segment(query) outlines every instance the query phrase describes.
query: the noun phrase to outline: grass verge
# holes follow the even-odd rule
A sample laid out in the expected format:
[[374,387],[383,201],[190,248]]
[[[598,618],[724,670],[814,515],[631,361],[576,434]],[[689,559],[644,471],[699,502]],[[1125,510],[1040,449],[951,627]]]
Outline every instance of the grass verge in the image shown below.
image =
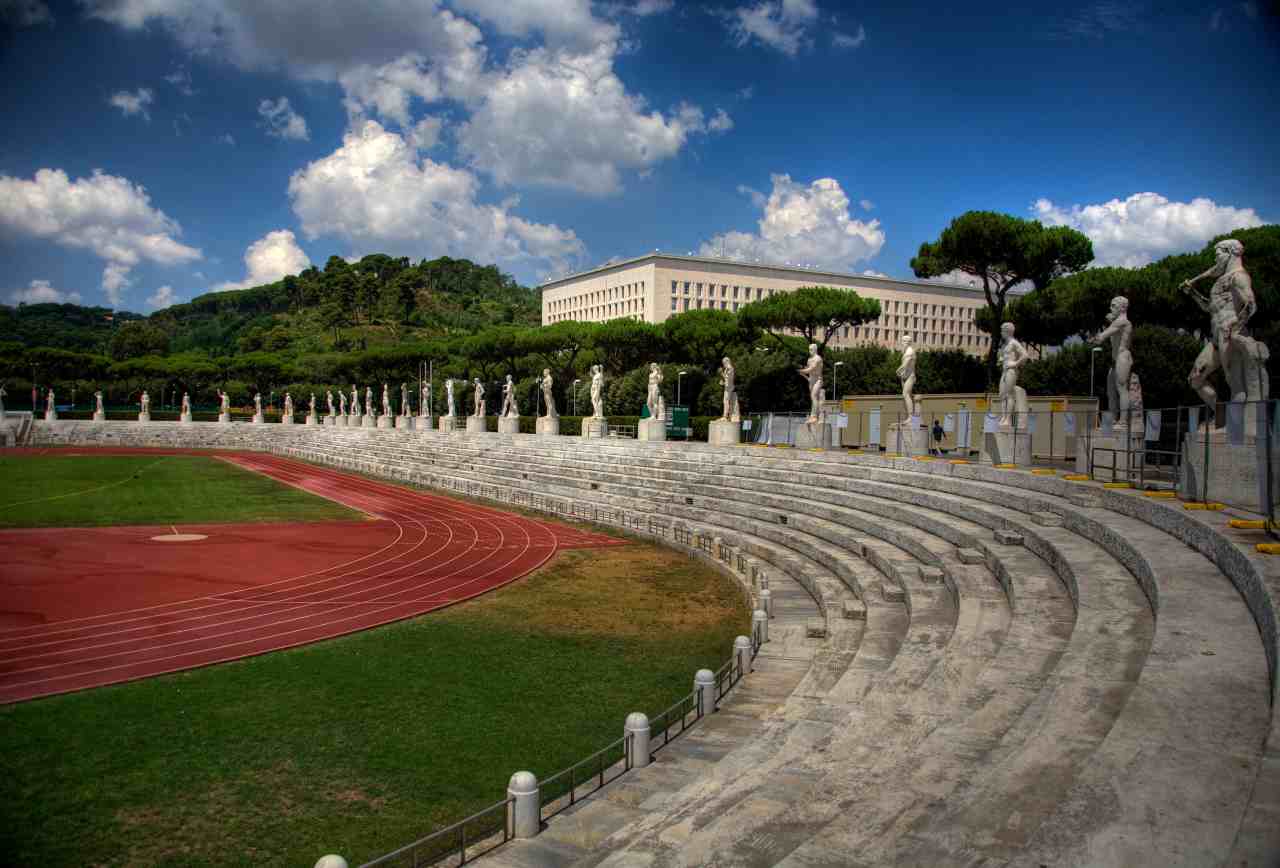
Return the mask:
[[358,864],[501,798],[511,773],[525,768],[543,777],[583,757],[620,735],[628,711],[655,713],[689,690],[696,668],[718,666],[730,653],[733,637],[747,631],[747,615],[736,587],[712,568],[655,545],[634,544],[623,547],[563,552],[542,570],[506,588],[438,613],[343,638],[206,669],[0,708],[0,726],[6,734],[0,779],[0,850],[11,865],[308,865],[329,851]]
[[77,527],[182,523],[188,524],[275,521],[359,520],[363,514],[333,502],[213,458],[197,456],[108,456],[56,455],[0,458],[0,477],[6,482],[0,494],[0,528],[71,526]]

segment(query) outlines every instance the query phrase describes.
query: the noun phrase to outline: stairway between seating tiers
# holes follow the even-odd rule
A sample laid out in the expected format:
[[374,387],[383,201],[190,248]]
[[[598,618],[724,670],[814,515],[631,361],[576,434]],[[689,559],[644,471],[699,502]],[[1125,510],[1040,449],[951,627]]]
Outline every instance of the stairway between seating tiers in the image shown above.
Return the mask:
[[[500,849],[492,864],[668,865],[1079,864],[1262,864],[1280,850],[1280,761],[1270,700],[1275,686],[1275,569],[1205,516],[1122,492],[985,467],[787,450],[580,441],[575,438],[500,437],[274,426],[141,426],[131,423],[36,425],[36,442],[184,445],[264,449],[423,484],[500,488],[528,502],[559,500],[645,523],[682,523],[760,560],[776,595],[793,580],[777,670],[749,678],[721,712],[661,761],[553,820],[541,836]],[[800,627],[817,605],[831,629],[826,640],[805,640]],[[866,623],[842,619],[845,601],[866,603]]]

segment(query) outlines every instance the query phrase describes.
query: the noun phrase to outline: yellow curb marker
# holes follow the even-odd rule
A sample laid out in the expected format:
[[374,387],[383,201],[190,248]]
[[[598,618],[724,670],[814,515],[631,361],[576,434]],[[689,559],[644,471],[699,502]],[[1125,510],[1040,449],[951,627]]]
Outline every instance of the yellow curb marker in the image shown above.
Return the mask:
[[1280,554],[1280,543],[1259,543],[1256,545],[1256,549],[1259,553],[1270,554]]
[[1225,508],[1224,504],[1212,502],[1206,503],[1184,503],[1183,508],[1188,510],[1220,511]]
[[1016,469],[1018,465],[1010,463],[1002,463],[993,465],[996,469]]
[[1034,475],[1043,476],[1051,476],[1056,475],[1056,471],[1051,469],[1034,469],[1030,472]]
[[1063,477],[1066,481],[1090,481],[1090,477],[1086,474],[1070,474]]
[[1132,488],[1131,483],[1125,482],[1108,482],[1103,484],[1103,488],[1108,489],[1128,489]]
[[1231,519],[1228,523],[1230,528],[1241,529],[1266,529],[1267,525],[1266,520]]
[[1176,497],[1176,492],[1170,491],[1147,491],[1143,493],[1144,497],[1156,499],[1172,499]]
[[956,465],[970,464],[972,462],[967,459],[950,459],[948,463]]

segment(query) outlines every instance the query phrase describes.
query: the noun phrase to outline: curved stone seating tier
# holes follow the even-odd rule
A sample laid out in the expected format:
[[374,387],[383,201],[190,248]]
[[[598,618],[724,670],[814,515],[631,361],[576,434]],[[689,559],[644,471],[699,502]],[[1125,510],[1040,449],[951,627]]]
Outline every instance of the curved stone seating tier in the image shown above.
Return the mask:
[[[745,586],[758,591],[760,570],[769,576],[776,617],[756,677],[774,693],[752,700],[752,678],[727,707],[740,741],[726,745],[714,726],[626,785],[654,793],[640,808],[606,792],[560,816],[536,839],[514,842],[487,858],[497,865],[923,865],[956,864],[1153,865],[1266,864],[1280,849],[1280,741],[1269,701],[1276,689],[1275,570],[1222,529],[1222,520],[1123,492],[987,467],[826,452],[508,436],[470,436],[297,426],[36,422],[34,442],[265,449],[386,477],[590,517],[662,540],[732,571]],[[826,637],[805,637],[817,614]]]

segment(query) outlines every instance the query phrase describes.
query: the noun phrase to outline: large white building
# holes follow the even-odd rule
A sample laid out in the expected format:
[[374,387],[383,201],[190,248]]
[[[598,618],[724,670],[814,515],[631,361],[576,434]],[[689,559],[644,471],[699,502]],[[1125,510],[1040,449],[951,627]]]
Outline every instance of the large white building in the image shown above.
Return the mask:
[[723,259],[654,253],[553,280],[541,285],[543,325],[569,320],[599,322],[620,318],[659,323],[673,315],[690,310],[709,308],[736,311],[748,303],[805,286],[820,285],[854,290],[862,297],[880,300],[882,316],[861,326],[844,328],[829,341],[832,346],[895,345],[902,334],[910,334],[920,348],[959,349],[976,354],[986,353],[990,337],[977,329],[973,318],[986,303],[981,288],[848,274],[788,266],[754,264]]

